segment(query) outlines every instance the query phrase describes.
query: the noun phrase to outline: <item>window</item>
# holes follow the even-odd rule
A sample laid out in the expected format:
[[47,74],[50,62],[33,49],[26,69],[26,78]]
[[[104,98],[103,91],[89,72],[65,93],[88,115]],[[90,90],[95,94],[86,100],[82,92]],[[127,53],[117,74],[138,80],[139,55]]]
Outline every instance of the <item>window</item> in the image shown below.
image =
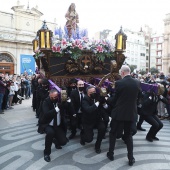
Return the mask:
[[13,61],[9,54],[3,53],[1,53],[0,56],[0,62],[4,61],[8,62],[12,62],[13,64]]
[[1,71],[2,69],[5,70],[10,70],[10,66],[0,66]]

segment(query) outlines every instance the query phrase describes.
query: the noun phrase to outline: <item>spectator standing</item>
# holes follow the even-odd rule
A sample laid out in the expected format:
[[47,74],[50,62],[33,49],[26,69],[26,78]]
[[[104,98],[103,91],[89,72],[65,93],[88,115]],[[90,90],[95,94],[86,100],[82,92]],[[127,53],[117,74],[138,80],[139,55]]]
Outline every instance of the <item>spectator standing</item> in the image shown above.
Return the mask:
[[9,88],[9,109],[13,109],[12,105],[13,97],[15,94],[15,89],[14,82],[11,82],[11,84]]
[[2,110],[2,105],[3,99],[5,92],[6,84],[3,83],[2,78],[1,76],[0,78],[0,114],[4,114],[4,110]]

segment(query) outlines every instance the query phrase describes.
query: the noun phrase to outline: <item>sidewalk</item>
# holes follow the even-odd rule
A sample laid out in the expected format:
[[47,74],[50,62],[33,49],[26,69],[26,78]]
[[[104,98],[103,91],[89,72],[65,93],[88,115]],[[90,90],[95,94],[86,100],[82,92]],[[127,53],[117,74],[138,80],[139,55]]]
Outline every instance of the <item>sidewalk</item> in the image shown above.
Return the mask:
[[26,99],[22,101],[22,104],[19,104],[12,106],[14,109],[11,109],[5,110],[4,114],[0,114],[0,129],[6,127],[10,126],[14,124],[23,123],[23,124],[37,120],[35,118],[35,112],[33,112],[33,110],[31,106],[32,104],[32,98],[28,98],[30,99]]

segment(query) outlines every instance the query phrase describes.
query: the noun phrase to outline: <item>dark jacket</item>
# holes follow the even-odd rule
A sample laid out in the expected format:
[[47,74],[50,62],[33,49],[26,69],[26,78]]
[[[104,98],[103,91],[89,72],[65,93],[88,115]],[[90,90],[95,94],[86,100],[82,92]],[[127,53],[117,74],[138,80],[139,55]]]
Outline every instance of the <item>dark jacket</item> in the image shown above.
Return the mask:
[[[56,111],[53,103],[50,99],[50,97],[46,98],[43,102],[42,109],[42,114],[39,120],[39,124],[38,131],[39,133],[43,133],[46,127],[47,126],[48,126],[50,122],[54,119],[57,113]],[[66,116],[62,113],[62,109],[60,110],[61,118],[61,125],[65,130],[65,123],[64,116]],[[57,104],[59,108],[62,108],[58,105],[60,104]]]
[[101,111],[100,107],[98,107],[95,105],[94,100],[92,100],[89,96],[85,95],[84,99],[83,97],[82,106],[82,113],[83,111],[82,119],[82,123],[87,124],[95,124],[99,121],[102,120],[102,115],[100,111]]
[[78,112],[81,106],[80,99],[79,91],[76,89],[77,90],[72,90],[70,96],[72,104],[73,104],[74,112],[73,114],[79,113]]
[[141,115],[156,115],[157,113],[157,106],[159,101],[161,101],[166,104],[167,103],[167,99],[166,98],[162,96],[161,98],[160,95],[157,95],[150,92],[144,92],[146,93],[142,93],[142,99],[140,105],[140,107],[138,107],[138,114]]
[[127,77],[126,75],[123,79],[116,81],[115,86],[115,95],[114,99],[115,105],[112,111],[111,115],[112,119],[114,119],[120,121],[134,121],[135,117],[137,113],[137,100],[141,92],[140,83],[139,81],[133,78],[129,75]]
[[35,78],[31,80],[32,89],[32,93],[33,92],[37,91],[38,84],[38,80]]

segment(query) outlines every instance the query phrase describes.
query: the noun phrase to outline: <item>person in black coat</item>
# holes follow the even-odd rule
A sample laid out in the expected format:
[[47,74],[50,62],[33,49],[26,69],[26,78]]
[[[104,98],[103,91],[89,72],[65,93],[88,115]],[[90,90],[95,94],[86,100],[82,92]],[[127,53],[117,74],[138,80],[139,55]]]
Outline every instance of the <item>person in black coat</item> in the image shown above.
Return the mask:
[[38,109],[40,109],[41,99],[40,95],[40,91],[42,87],[42,83],[43,79],[41,78],[39,78],[38,81],[38,83],[36,95],[36,118],[39,118],[40,114],[40,110]]
[[87,89],[87,95],[83,98],[82,105],[82,113],[83,111],[82,118],[82,123],[83,129],[81,133],[81,137],[80,142],[81,145],[85,145],[85,142],[89,143],[92,142],[94,134],[93,130],[95,129],[93,128],[97,128],[98,132],[97,136],[97,140],[95,144],[95,149],[96,153],[100,153],[101,151],[100,147],[101,145],[102,140],[105,134],[105,130],[106,130],[105,124],[102,118],[101,107],[107,107],[107,105],[100,105],[102,104],[98,101],[97,100],[98,97],[97,96],[96,90],[94,86],[89,86]]
[[77,82],[78,81],[74,78],[70,80],[68,84],[67,90],[67,94],[69,98],[71,93],[72,90],[76,90],[77,86],[76,87]]
[[114,161],[114,152],[117,134],[118,131],[122,125],[123,123],[124,132],[124,136],[126,140],[128,154],[129,164],[131,166],[134,164],[135,160],[133,156],[133,142],[131,130],[132,125],[135,118],[135,115],[137,115],[137,102],[138,96],[141,92],[140,83],[139,81],[135,79],[130,76],[130,70],[129,66],[125,65],[123,65],[120,70],[120,72],[122,79],[115,82],[115,94],[114,101],[112,102],[116,102],[115,106],[112,111],[111,114],[112,119],[111,124],[110,123],[111,129],[109,135],[109,153],[108,151],[107,156],[110,160]]
[[32,96],[32,101],[33,111],[36,111],[36,95],[38,84],[38,76],[37,78],[35,74],[34,74],[31,81],[32,90],[33,98]]
[[45,140],[44,159],[45,161],[49,162],[51,161],[50,156],[51,152],[51,148],[53,141],[54,137],[56,139],[57,143],[61,146],[65,145],[67,142],[68,141],[66,137],[65,125],[64,122],[65,122],[64,118],[64,114],[61,113],[60,107],[58,101],[58,97],[59,97],[58,93],[55,89],[51,89],[53,90],[50,90],[49,97],[45,99],[42,106],[42,110],[43,114],[40,119],[39,121],[39,125],[38,132],[40,132],[44,131],[46,134]]
[[84,93],[84,82],[82,80],[78,80],[77,83],[77,88],[76,90],[72,90],[70,95],[71,101],[73,105],[74,110],[71,114],[70,116],[71,126],[71,136],[70,134],[69,139],[73,139],[75,136],[77,131],[76,130],[77,128],[81,129],[82,123],[82,112],[81,108],[82,102],[83,99],[85,94]]
[[152,125],[146,136],[146,140],[150,142],[153,142],[153,140],[158,140],[160,139],[156,137],[156,135],[160,130],[163,126],[163,124],[159,119],[157,115],[157,106],[159,101],[162,101],[163,103],[167,103],[167,99],[161,95],[157,95],[154,91],[150,91],[150,92],[141,93],[143,94],[141,102],[138,106],[138,113],[145,121],[151,125]]
[[38,115],[37,116],[36,114],[37,118],[41,117],[42,109],[43,102],[49,95],[49,84],[48,79],[44,78],[45,79],[42,79],[41,87],[38,91],[38,95],[39,101],[40,102],[39,105],[38,112],[37,110]]

